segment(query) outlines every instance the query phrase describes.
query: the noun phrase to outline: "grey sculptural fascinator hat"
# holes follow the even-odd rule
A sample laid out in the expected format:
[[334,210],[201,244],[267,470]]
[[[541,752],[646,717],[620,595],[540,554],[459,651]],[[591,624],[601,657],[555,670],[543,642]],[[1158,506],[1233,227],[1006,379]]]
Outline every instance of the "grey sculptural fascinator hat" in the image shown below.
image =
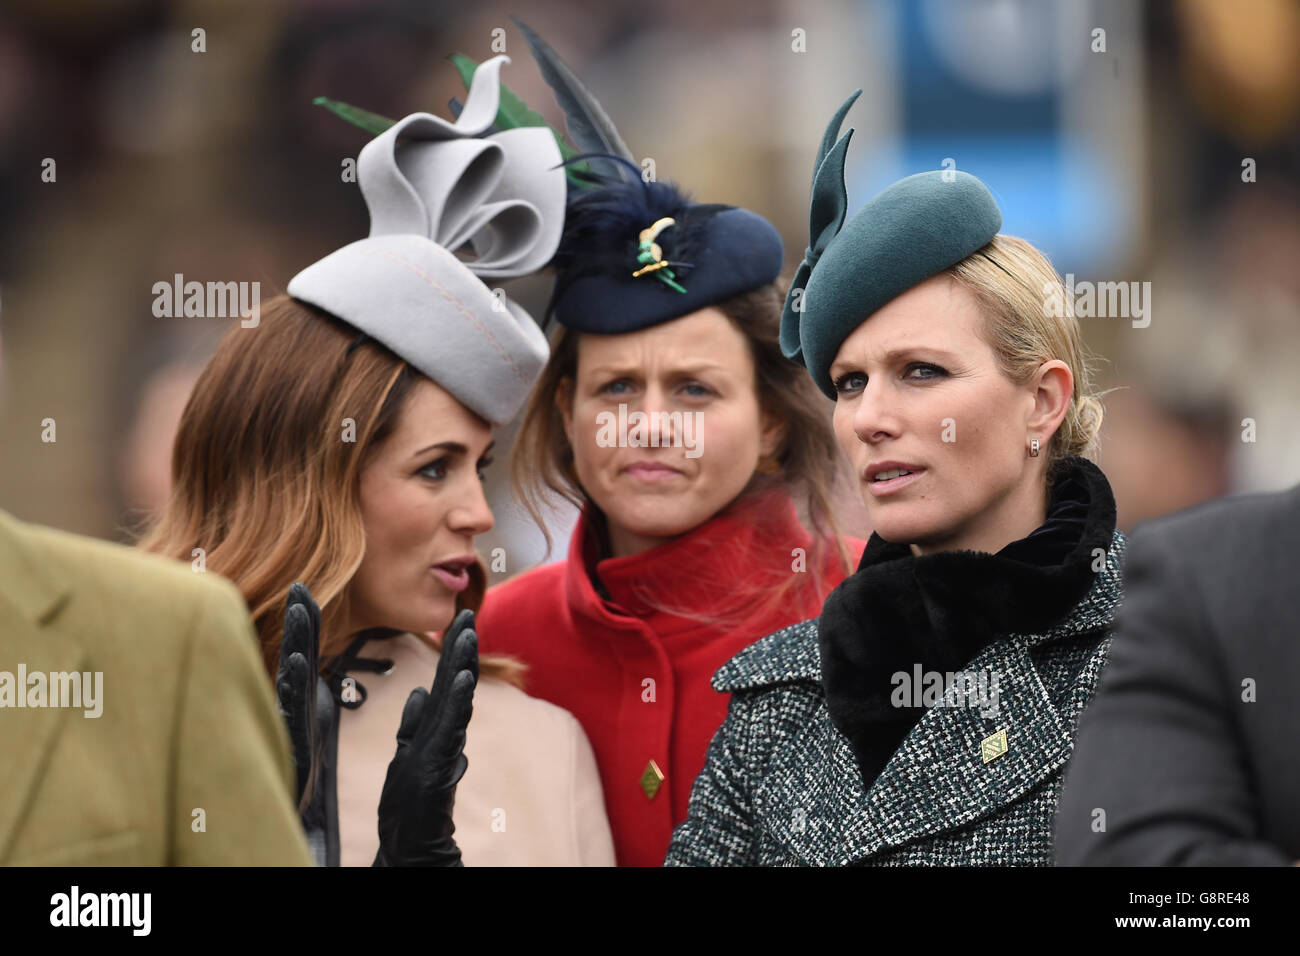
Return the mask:
[[[546,127],[508,128],[496,133],[501,94],[499,71],[510,59],[499,55],[477,67],[461,114],[452,122],[427,113],[415,113],[395,123],[368,113],[372,131],[391,123],[360,151],[356,175],[372,221],[369,237],[343,247],[297,273],[286,287],[290,296],[332,314],[384,345],[488,422],[501,426],[515,417],[544,366],[549,352],[543,331],[523,309],[482,281],[520,276],[540,270],[556,251],[564,221],[566,178],[554,133]],[[459,258],[453,253],[467,248],[473,258]]]
[[872,314],[903,293],[977,252],[997,235],[1002,223],[1001,213],[986,184],[971,174],[953,170],[936,170],[908,176],[887,187],[845,223],[848,199],[844,178],[845,157],[853,130],[838,135],[845,116],[860,93],[859,89],[844,102],[827,127],[818,152],[810,205],[810,245],[790,287],[781,323],[780,344],[786,357],[805,365],[818,387],[829,397],[837,395],[828,371],[845,339]]

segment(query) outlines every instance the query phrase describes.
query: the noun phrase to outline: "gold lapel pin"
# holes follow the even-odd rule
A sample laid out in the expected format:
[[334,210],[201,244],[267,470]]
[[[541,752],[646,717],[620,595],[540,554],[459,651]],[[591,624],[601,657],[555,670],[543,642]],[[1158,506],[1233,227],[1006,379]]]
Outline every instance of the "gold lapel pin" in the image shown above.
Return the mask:
[[652,758],[648,763],[640,780],[640,784],[648,799],[652,800],[657,794],[666,776]]
[[1007,733],[1004,729],[982,740],[981,749],[983,762],[987,763],[1008,752]]

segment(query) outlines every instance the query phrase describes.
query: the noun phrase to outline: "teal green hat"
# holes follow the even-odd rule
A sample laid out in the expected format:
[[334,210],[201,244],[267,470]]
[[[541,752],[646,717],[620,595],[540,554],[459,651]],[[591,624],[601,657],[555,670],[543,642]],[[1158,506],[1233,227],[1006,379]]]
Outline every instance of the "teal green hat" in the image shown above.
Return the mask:
[[991,241],[1002,227],[1001,212],[986,185],[973,175],[952,169],[923,172],[899,180],[874,197],[845,224],[848,198],[844,180],[845,157],[853,129],[839,137],[842,121],[862,90],[857,90],[837,111],[823,136],[814,173],[810,209],[810,245],[787,294],[780,332],[781,347],[786,357],[805,365],[821,391],[833,399],[836,394],[828,370],[844,340],[867,318],[902,293],[965,259]]

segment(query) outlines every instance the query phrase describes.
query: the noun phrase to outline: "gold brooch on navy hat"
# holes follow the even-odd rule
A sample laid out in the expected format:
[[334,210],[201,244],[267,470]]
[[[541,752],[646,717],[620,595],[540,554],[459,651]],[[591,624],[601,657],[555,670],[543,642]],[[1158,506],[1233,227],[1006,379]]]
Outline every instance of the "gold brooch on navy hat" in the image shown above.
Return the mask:
[[668,261],[664,260],[661,247],[654,241],[663,230],[677,223],[673,217],[662,217],[649,227],[640,232],[637,261],[643,266],[632,273],[633,277],[639,277],[645,274],[653,274],[671,288],[680,293],[688,291],[678,283]]
[[[546,315],[573,331],[598,334],[620,334],[652,327],[771,283],[779,277],[784,259],[783,244],[774,226],[753,212],[716,203],[697,203],[670,181],[644,177],[640,161],[636,159],[595,97],[547,43],[519,20],[514,19],[564,114],[573,148],[564,163],[571,173],[561,241],[551,261],[556,277]],[[669,227],[673,229],[663,246],[657,241]],[[649,282],[626,281],[650,277]]]

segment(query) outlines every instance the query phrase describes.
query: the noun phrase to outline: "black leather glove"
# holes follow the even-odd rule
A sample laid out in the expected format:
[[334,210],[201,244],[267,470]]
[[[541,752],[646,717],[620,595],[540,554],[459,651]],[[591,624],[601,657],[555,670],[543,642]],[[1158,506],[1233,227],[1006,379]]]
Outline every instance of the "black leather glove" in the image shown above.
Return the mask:
[[407,700],[397,735],[397,750],[386,775],[379,806],[379,847],[374,866],[462,866],[460,851],[453,838],[452,813],[456,786],[468,766],[463,751],[478,673],[477,636],[473,629],[473,611],[462,610],[447,630],[431,691],[416,687]]
[[297,800],[299,813],[310,844],[319,864],[323,865],[325,849],[325,817],[321,756],[325,738],[333,718],[334,702],[328,686],[319,675],[320,610],[305,585],[296,582],[290,589],[286,604],[284,629],[275,684],[281,712],[288,730],[297,779]]

